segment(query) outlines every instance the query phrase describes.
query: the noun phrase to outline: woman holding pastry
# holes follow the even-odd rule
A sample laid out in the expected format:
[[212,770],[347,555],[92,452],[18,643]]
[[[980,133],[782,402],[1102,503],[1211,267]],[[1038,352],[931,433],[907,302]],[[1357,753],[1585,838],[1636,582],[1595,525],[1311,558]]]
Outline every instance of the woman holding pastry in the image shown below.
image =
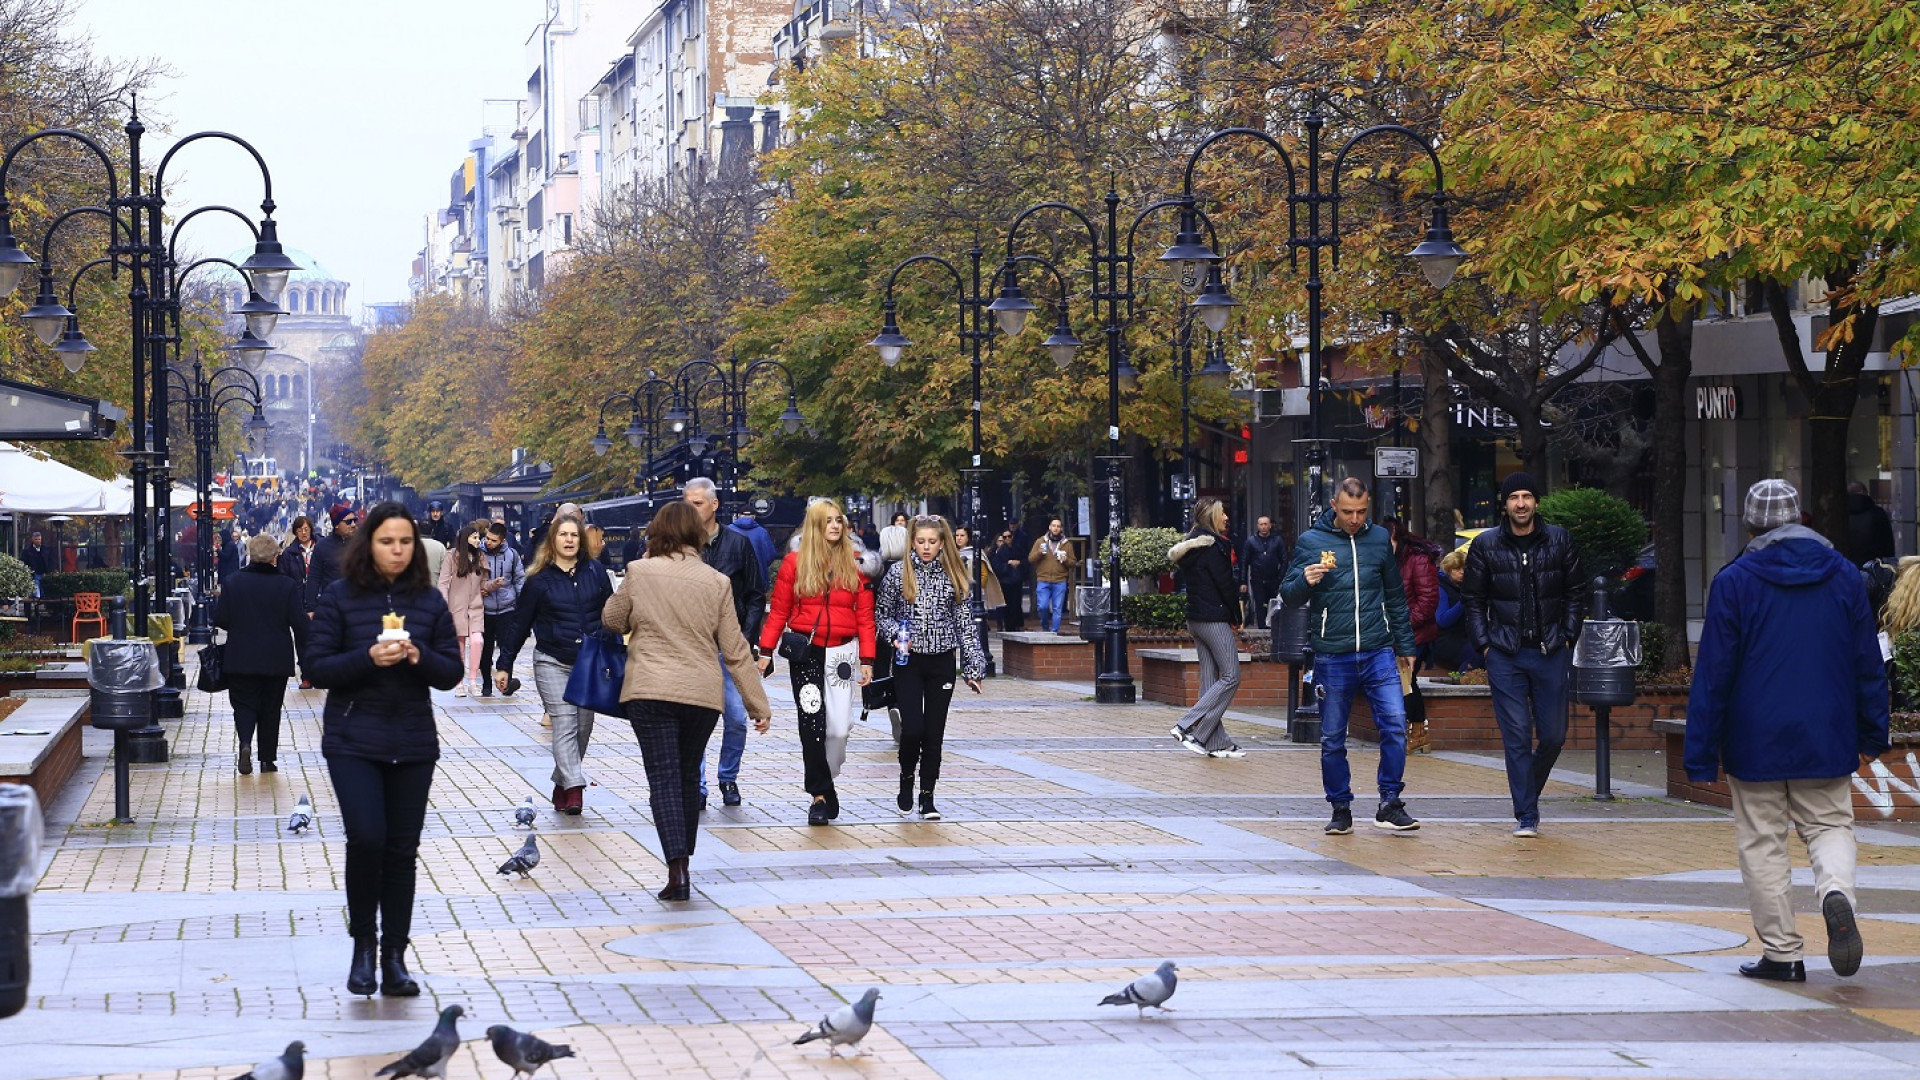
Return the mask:
[[346,837],[345,883],[353,956],[347,984],[350,994],[416,996],[420,991],[404,964],[412,919],[417,852],[439,749],[430,689],[450,690],[461,681],[461,655],[449,610],[430,577],[413,519],[405,506],[387,501],[372,508],[344,548],[339,579],[318,601],[309,635],[306,673],[326,693],[322,745]]

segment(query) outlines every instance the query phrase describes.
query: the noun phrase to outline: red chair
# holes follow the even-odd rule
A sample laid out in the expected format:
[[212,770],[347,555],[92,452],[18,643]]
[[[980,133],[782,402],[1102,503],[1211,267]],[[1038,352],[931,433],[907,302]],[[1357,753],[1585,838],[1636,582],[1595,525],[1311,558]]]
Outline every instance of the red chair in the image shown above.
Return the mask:
[[105,637],[108,632],[107,622],[102,610],[102,593],[83,592],[74,594],[75,611],[71,628],[72,640],[76,642],[89,640],[80,636],[79,628],[83,623],[97,625],[99,632],[97,636]]

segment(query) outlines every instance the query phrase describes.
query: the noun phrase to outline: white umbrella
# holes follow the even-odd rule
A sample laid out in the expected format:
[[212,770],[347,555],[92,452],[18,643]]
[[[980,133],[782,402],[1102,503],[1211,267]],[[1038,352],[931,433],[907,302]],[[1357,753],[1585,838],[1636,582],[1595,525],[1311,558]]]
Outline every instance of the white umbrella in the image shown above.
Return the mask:
[[96,514],[106,510],[109,484],[38,453],[0,441],[0,508],[15,513],[38,514]]

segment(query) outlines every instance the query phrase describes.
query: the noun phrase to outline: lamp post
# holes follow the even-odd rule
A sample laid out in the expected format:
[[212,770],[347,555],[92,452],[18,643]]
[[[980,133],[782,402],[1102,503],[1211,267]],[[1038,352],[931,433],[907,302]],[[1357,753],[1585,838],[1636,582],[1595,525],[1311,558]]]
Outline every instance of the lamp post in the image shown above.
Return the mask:
[[[971,375],[970,416],[970,466],[965,470],[966,516],[974,550],[975,578],[971,592],[971,615],[984,650],[987,640],[984,597],[986,577],[982,484],[989,471],[983,467],[982,430],[983,349],[990,343],[993,332],[987,313],[990,302],[982,285],[983,250],[977,243],[967,251],[968,270],[966,274],[945,258],[931,254],[917,254],[902,261],[889,273],[883,298],[883,329],[869,344],[877,349],[884,364],[895,366],[913,343],[900,332],[894,290],[901,272],[918,264],[938,265],[952,277],[959,318],[957,333],[963,351],[968,357]],[[1080,345],[1065,320],[1065,287],[1062,279],[1059,327],[1047,346],[1060,367],[1069,364]],[[1034,305],[1020,296],[1013,311],[1034,311]]]
[[[679,366],[672,381],[677,392],[665,418],[676,433],[682,433],[693,459],[704,457],[714,440],[702,426],[699,407],[702,392],[711,385],[719,387],[721,400],[719,417],[729,449],[726,491],[737,501],[742,441],[756,435],[747,425],[747,392],[756,374],[777,371],[785,381],[788,403],[779,420],[785,433],[794,434],[806,423],[797,406],[796,385],[788,365],[774,359],[743,360],[731,353],[725,367],[711,358],[695,359]],[[700,371],[711,371],[712,375],[696,384],[693,380]]]
[[[1326,444],[1322,432],[1322,304],[1321,251],[1328,251],[1332,268],[1338,269],[1340,249],[1340,180],[1347,157],[1360,143],[1380,137],[1400,138],[1412,143],[1428,155],[1435,173],[1430,224],[1424,239],[1410,254],[1435,289],[1447,286],[1467,252],[1454,242],[1448,221],[1442,165],[1430,141],[1410,128],[1395,124],[1374,125],[1351,136],[1335,155],[1328,170],[1330,184],[1323,191],[1321,137],[1326,118],[1316,114],[1306,117],[1306,190],[1302,193],[1294,160],[1274,137],[1256,129],[1241,127],[1222,129],[1206,137],[1191,154],[1185,167],[1182,197],[1182,237],[1191,235],[1195,245],[1166,255],[1187,264],[1209,263],[1207,290],[1193,302],[1198,306],[1210,297],[1227,297],[1219,271],[1221,256],[1203,244],[1189,224],[1198,213],[1193,187],[1195,169],[1205,150],[1229,138],[1253,138],[1273,149],[1287,169],[1289,208],[1287,246],[1290,264],[1297,269],[1299,251],[1307,252],[1308,342],[1309,439],[1305,440],[1310,520],[1325,508],[1324,479]],[[1302,206],[1306,212],[1307,226],[1302,232],[1299,220]],[[1322,208],[1327,214],[1323,229]]]
[[1197,380],[1205,386],[1224,388],[1232,372],[1225,360],[1223,334],[1208,331],[1204,365],[1197,371],[1193,370],[1191,341],[1194,317],[1190,304],[1182,313],[1176,339],[1180,377],[1181,399],[1181,438],[1182,482],[1174,494],[1176,501],[1183,504],[1183,522],[1191,512],[1191,504],[1197,496],[1197,482],[1191,433],[1191,386]]
[[257,442],[270,428],[261,410],[262,396],[258,379],[244,368],[229,366],[207,373],[197,352],[190,371],[169,365],[165,375],[188,412],[189,429],[196,456],[196,601],[187,637],[189,644],[207,644],[213,640],[212,607],[215,571],[212,544],[212,483],[213,463],[218,443],[220,414],[225,409],[250,406],[252,415],[244,427],[250,442]]
[[[42,140],[73,143],[99,161],[105,176],[108,197],[104,204],[67,211],[55,225],[81,212],[110,218],[109,254],[114,268],[128,267],[132,362],[132,447],[123,454],[132,461],[134,545],[134,626],[145,633],[156,594],[156,578],[168,564],[165,519],[169,485],[166,355],[168,306],[179,300],[171,285],[164,195],[166,170],[176,153],[192,143],[210,139],[230,142],[249,152],[262,172],[264,192],[254,251],[241,265],[265,301],[277,301],[295,263],[284,254],[277,237],[271,179],[263,158],[251,144],[229,133],[209,131],[186,136],[169,149],[149,176],[142,166],[141,145],[145,129],[135,111],[124,127],[128,142],[124,197],[120,172],[103,144],[82,132],[64,128],[40,129],[12,145],[0,160],[0,297],[10,293],[35,260],[19,246],[12,233],[7,181],[22,150]],[[55,346],[64,327],[79,331],[73,313],[52,296],[51,246],[42,245],[42,291],[24,316],[44,343]],[[128,743],[143,761],[166,761],[165,734],[154,724],[133,734]],[[155,715],[181,715],[177,690],[171,686],[155,692]],[[176,231],[192,214],[179,218]]]
[[663,402],[671,403],[674,389],[673,384],[648,370],[646,379],[631,393],[614,393],[601,403],[597,431],[590,444],[596,455],[604,458],[616,445],[606,432],[606,411],[615,404],[626,404],[630,411],[630,422],[621,434],[629,448],[645,451],[645,464],[635,477],[636,489],[650,493],[656,474],[655,461],[659,427],[665,422],[657,407]]

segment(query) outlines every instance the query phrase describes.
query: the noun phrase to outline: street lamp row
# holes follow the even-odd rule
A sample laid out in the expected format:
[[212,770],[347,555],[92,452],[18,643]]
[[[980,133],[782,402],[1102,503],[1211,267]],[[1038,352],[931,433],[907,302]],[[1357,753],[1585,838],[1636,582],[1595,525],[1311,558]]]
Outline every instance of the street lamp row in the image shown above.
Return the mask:
[[797,406],[796,388],[790,368],[778,360],[760,359],[744,362],[731,354],[725,367],[713,359],[696,359],[682,364],[670,378],[660,378],[650,369],[645,380],[631,393],[613,393],[601,403],[596,433],[589,444],[598,456],[606,456],[615,446],[606,429],[607,408],[622,403],[630,409],[630,422],[621,434],[631,449],[646,449],[647,461],[639,486],[649,486],[654,474],[654,447],[659,442],[658,428],[665,425],[696,458],[706,456],[714,441],[701,423],[701,397],[710,388],[718,388],[720,397],[718,421],[729,447],[729,492],[737,488],[741,443],[755,434],[747,425],[747,393],[755,376],[776,371],[784,380],[789,403],[778,419],[785,433],[794,434],[806,424]]

